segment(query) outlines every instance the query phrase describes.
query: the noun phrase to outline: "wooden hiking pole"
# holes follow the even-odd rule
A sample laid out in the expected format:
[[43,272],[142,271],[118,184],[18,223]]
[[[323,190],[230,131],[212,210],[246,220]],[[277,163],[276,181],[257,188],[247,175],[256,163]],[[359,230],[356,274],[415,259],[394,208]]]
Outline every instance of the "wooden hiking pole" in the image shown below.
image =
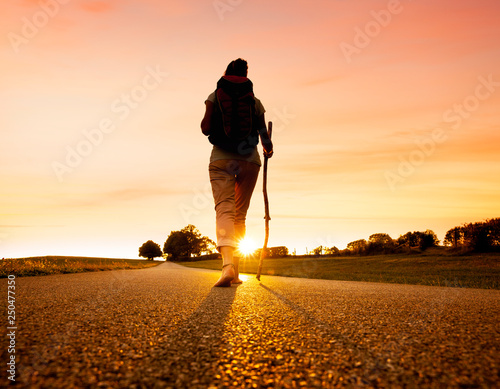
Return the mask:
[[[267,247],[269,235],[269,222],[271,219],[269,213],[269,204],[267,192],[267,173],[268,159],[267,155],[264,155],[264,160],[263,183],[263,190],[265,210],[265,238],[263,247],[261,253],[256,277],[260,282],[260,278],[263,262],[264,257],[267,250]],[[269,139],[271,139],[272,133],[272,123],[270,120],[268,126],[268,131]]]

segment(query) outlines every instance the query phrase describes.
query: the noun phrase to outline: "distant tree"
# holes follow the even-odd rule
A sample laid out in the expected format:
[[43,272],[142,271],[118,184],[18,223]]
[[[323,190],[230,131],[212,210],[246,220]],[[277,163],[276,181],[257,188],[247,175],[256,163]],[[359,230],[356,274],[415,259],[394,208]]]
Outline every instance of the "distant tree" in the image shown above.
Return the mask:
[[446,232],[445,237],[443,242],[445,246],[450,246],[454,248],[457,248],[463,246],[465,242],[464,241],[464,231],[463,227],[454,227]]
[[334,246],[330,248],[326,247],[321,245],[314,249],[313,249],[312,253],[315,255],[326,255],[333,256],[338,255],[340,254],[340,250],[336,247]]
[[500,218],[494,218],[496,219],[491,219],[486,222],[489,230],[488,233],[490,239],[490,243],[492,248],[496,249],[500,247]]
[[[289,255],[289,250],[287,247],[283,246],[277,246],[275,247],[269,247],[266,249],[265,256],[267,258],[272,258],[270,257],[276,258],[285,257]],[[256,250],[254,255],[257,257],[260,257],[262,250],[262,248],[260,248]]]
[[439,240],[436,235],[433,231],[428,229],[424,232],[420,233],[420,237],[419,244],[420,249],[425,250],[428,248],[437,246],[439,244]]
[[190,256],[191,250],[189,242],[187,236],[183,232],[179,231],[172,231],[164,244],[163,251],[164,253],[169,255],[175,260],[181,257]]
[[415,247],[419,245],[419,237],[417,233],[415,232],[408,232],[405,234],[400,236],[397,240],[398,245],[402,246],[402,245],[406,246],[410,249],[411,247]]
[[190,249],[190,253],[198,256],[201,255],[201,252],[205,251],[206,247],[205,241],[204,241],[203,237],[197,228],[193,225],[189,224],[189,225],[182,229],[181,232],[184,233],[187,238]]
[[378,233],[370,235],[368,243],[377,243],[383,245],[387,245],[392,243],[393,239],[388,234],[384,233]]
[[325,248],[324,251],[325,255],[337,256],[340,255],[340,250],[335,246],[334,246],[330,248]]
[[388,234],[384,233],[378,233],[372,234],[369,238],[368,245],[366,250],[368,254],[385,254],[390,253],[394,251],[396,245],[394,241]]
[[407,246],[409,249],[417,247],[422,250],[426,250],[427,248],[437,246],[439,243],[437,236],[432,230],[427,230],[424,232],[415,231],[413,232],[408,232],[398,238],[397,243],[402,246]]
[[217,246],[215,242],[209,238],[205,236],[201,237],[202,241],[200,247],[201,253],[202,255],[206,255],[217,254]]
[[161,257],[162,255],[162,251],[159,245],[151,240],[149,240],[143,244],[139,249],[139,256],[142,257],[150,259],[148,260],[152,260],[156,257]]
[[189,225],[179,231],[172,231],[164,244],[163,252],[172,256],[173,259],[178,259],[182,257],[200,256],[202,253],[209,254],[213,253],[213,248],[215,248],[215,243],[207,237],[202,235],[194,225]]
[[347,249],[349,249],[351,253],[356,255],[360,254],[364,254],[367,246],[367,242],[365,239],[361,239],[348,243],[347,245]]
[[323,248],[324,250],[323,246],[319,245],[321,246],[316,247],[318,248],[313,249],[314,256],[315,255],[322,255],[323,253]]
[[272,247],[270,248],[271,256],[274,257],[285,257],[289,255],[289,251],[287,247],[283,246],[275,246],[277,247]]
[[500,249],[500,217],[495,219],[490,219],[483,222],[471,223],[467,224],[462,227],[464,235],[464,245],[469,248],[475,251],[482,252],[492,251]]

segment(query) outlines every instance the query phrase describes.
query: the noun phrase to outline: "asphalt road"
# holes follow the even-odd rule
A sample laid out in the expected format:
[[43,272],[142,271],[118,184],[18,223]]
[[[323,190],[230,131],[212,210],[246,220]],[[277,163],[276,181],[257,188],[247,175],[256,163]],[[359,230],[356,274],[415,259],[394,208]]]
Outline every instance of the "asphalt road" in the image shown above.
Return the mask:
[[[272,387],[281,388],[350,387],[499,388],[500,336],[500,291],[301,279],[263,276],[260,283],[251,275],[242,286],[227,288],[211,288],[219,276],[218,272],[185,268],[169,262],[150,269],[16,278],[16,383],[10,387],[49,388],[103,387],[144,388]],[[7,386],[7,340],[3,335],[1,355],[2,371],[0,386]],[[6,328],[6,298],[2,298],[3,332]],[[0,281],[2,294],[7,295],[7,279]]]

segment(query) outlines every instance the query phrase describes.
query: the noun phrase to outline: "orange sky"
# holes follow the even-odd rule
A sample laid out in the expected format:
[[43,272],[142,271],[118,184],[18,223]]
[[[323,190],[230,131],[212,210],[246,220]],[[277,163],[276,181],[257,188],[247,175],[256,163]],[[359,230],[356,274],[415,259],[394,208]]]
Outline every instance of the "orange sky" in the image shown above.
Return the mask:
[[[199,128],[205,101],[229,61],[239,57],[249,60],[249,75],[274,127],[275,155],[269,165],[269,192],[272,221],[269,245],[285,245],[301,254],[320,245],[343,247],[349,242],[381,231],[395,238],[407,231],[433,229],[441,240],[449,227],[500,216],[500,109],[500,3],[496,0],[465,1],[395,0],[242,1],[76,0],[21,0],[3,5],[0,44],[2,142],[0,146],[0,257],[47,255],[80,255],[136,258],[140,244],[151,238],[162,246],[170,232],[192,223],[204,234],[214,238],[214,210],[209,191],[207,166],[211,147]],[[260,179],[248,216],[248,235],[261,243],[264,234],[263,205]]]

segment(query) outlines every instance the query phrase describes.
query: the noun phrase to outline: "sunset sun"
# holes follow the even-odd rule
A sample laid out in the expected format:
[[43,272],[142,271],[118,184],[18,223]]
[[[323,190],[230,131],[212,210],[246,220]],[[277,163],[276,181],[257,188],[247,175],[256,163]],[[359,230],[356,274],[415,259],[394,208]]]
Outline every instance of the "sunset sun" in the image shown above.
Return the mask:
[[238,247],[238,252],[242,254],[244,256],[248,256],[252,254],[259,248],[257,244],[255,243],[253,239],[246,237],[240,241]]

